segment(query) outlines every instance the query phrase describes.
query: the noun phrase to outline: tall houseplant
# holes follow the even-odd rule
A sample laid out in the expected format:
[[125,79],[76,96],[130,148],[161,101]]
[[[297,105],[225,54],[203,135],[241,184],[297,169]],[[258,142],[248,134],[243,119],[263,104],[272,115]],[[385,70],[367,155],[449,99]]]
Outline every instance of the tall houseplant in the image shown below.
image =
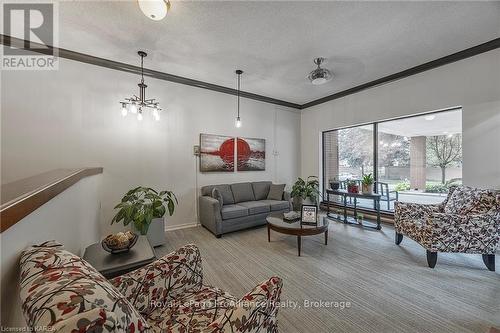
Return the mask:
[[305,180],[299,177],[295,183],[292,188],[291,195],[293,199],[293,209],[297,211],[301,208],[302,204],[317,204],[318,198],[320,194],[319,189],[319,182],[317,176],[310,176]]
[[178,201],[174,193],[170,191],[164,191],[158,192],[150,187],[137,187],[127,192],[119,204],[113,208],[119,209],[110,224],[122,222],[126,226],[131,223],[135,229],[143,235],[147,235],[152,246],[156,246],[164,244],[164,223],[163,218],[166,213],[172,216]]

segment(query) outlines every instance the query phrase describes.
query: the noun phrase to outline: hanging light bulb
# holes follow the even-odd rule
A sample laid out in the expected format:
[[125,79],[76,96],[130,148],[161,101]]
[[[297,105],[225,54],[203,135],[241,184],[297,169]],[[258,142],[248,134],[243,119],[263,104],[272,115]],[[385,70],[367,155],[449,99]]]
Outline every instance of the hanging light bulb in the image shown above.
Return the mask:
[[124,103],[122,103],[121,114],[124,117],[126,117],[128,112],[127,109],[126,104]]
[[140,121],[141,121],[143,120],[142,109],[139,109],[139,111],[137,115],[137,119]]
[[237,82],[237,115],[235,123],[235,125],[238,129],[239,128],[243,125],[242,124],[240,117],[240,80],[241,74],[244,72],[241,70],[236,70],[235,73],[236,73],[238,77]]
[[155,118],[159,117],[159,113],[157,108],[155,107],[154,106],[152,113],[154,118],[157,119]]
[[134,114],[138,113],[137,112],[137,107],[135,103],[131,103],[133,104],[130,104],[130,108],[129,111]]

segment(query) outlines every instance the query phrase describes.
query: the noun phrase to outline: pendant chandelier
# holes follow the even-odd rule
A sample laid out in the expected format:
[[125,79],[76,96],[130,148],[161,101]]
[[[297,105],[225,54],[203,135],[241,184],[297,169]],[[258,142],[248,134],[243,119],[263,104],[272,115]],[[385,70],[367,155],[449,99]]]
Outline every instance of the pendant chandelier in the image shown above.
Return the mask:
[[239,128],[243,125],[242,124],[240,117],[240,88],[241,74],[244,72],[241,70],[236,70],[235,72],[237,75],[237,115],[235,125],[238,129]]
[[144,82],[144,76],[143,74],[144,70],[143,63],[144,59],[147,55],[147,53],[143,51],[138,51],[138,54],[141,58],[141,82],[138,84],[139,88],[139,96],[135,95],[120,102],[122,107],[121,109],[121,113],[124,118],[128,113],[137,114],[137,119],[142,122],[143,118],[143,111],[147,110],[151,110],[153,118],[157,121],[161,120],[160,119],[160,113],[159,102],[156,101],[156,99],[146,99],[146,90],[147,86]]

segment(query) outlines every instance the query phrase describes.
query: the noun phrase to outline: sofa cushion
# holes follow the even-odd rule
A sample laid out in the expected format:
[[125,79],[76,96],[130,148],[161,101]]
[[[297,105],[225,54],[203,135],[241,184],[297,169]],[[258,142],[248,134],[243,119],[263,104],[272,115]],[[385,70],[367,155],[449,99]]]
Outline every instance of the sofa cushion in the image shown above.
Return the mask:
[[270,205],[262,201],[249,201],[245,202],[241,202],[237,204],[248,208],[249,215],[252,215],[261,213],[270,212]]
[[262,181],[260,182],[253,182],[252,185],[253,190],[255,198],[255,200],[266,200],[270,190],[271,182],[269,181]]
[[253,201],[256,199],[255,198],[251,183],[250,183],[244,182],[246,183],[238,183],[232,184],[230,185],[233,195],[234,199],[234,203],[236,203],[248,201]]
[[270,188],[267,198],[269,200],[282,200],[283,196],[284,188],[285,188],[285,184],[272,184],[271,183]]
[[494,207],[496,202],[496,194],[492,191],[478,189],[466,186],[458,186],[452,193],[448,199],[444,208],[444,212],[448,214],[468,215],[469,214],[481,214],[486,213]]
[[232,205],[224,205],[221,210],[221,214],[223,219],[229,219],[241,217],[250,215],[248,213],[248,208],[246,207],[235,204],[230,204]]
[[201,194],[204,196],[212,196],[212,191],[214,187],[218,189],[220,192],[223,198],[223,203],[227,205],[235,203],[232,191],[231,190],[230,185],[226,184],[221,184],[219,185],[213,185],[203,186],[201,190]]
[[107,327],[114,327],[117,332],[143,331],[148,327],[147,323],[137,311],[121,293],[105,278],[84,260],[50,241],[40,245],[31,247],[22,253],[20,261],[20,283],[21,287],[20,296],[24,313],[28,327],[46,327],[51,326],[56,331],[60,329],[65,332],[78,331],[91,331],[95,332],[108,331]]
[[270,206],[272,212],[273,211],[286,210],[290,209],[290,204],[288,201],[278,200],[263,200],[259,202],[261,202],[266,204]]

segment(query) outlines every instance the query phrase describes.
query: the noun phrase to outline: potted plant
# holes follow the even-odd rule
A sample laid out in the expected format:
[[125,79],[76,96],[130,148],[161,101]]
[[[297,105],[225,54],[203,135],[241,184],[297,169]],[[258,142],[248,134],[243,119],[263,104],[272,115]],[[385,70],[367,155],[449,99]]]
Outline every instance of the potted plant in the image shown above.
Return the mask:
[[348,193],[359,193],[359,186],[357,181],[355,180],[348,179],[346,180],[347,188]]
[[359,225],[363,225],[363,223],[364,215],[362,214],[357,214],[357,218],[356,219]]
[[331,189],[336,190],[338,190],[340,187],[340,182],[339,182],[337,177],[334,177],[333,180],[330,180],[330,185]]
[[320,194],[319,189],[319,182],[317,176],[310,176],[305,180],[299,177],[295,183],[292,188],[291,195],[293,200],[292,204],[295,211],[300,211],[302,204],[312,204],[317,205],[318,200],[317,199]]
[[363,175],[361,183],[362,183],[362,193],[365,194],[373,194],[373,189],[374,179],[371,173]]
[[152,246],[157,246],[165,244],[165,237],[164,216],[168,211],[169,217],[173,215],[175,207],[178,202],[174,193],[170,191],[164,191],[158,192],[151,188],[145,187],[137,187],[127,192],[119,204],[114,207],[114,209],[119,209],[110,224],[122,222],[126,226],[132,222],[133,228],[141,234],[147,236],[149,241]]

